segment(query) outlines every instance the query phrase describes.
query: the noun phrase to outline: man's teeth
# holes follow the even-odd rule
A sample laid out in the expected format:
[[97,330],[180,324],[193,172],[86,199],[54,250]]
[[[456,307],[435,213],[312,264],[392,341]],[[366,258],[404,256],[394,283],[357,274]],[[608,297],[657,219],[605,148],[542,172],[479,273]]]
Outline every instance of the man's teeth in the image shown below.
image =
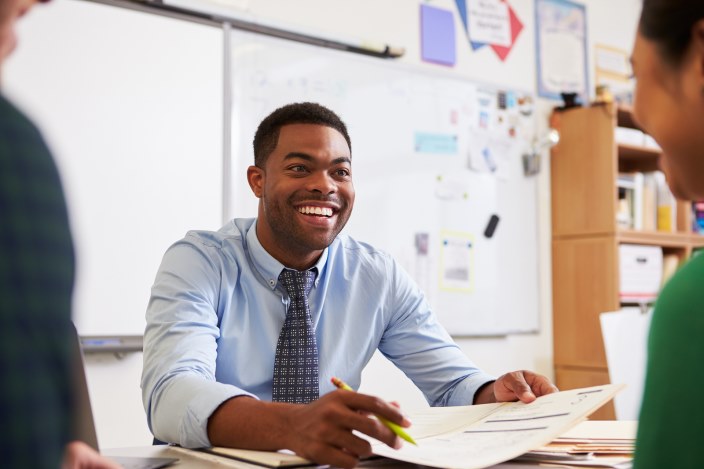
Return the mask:
[[328,217],[332,216],[333,212],[331,208],[321,207],[311,207],[308,206],[304,207],[300,207],[298,210],[300,213],[310,215],[316,215]]

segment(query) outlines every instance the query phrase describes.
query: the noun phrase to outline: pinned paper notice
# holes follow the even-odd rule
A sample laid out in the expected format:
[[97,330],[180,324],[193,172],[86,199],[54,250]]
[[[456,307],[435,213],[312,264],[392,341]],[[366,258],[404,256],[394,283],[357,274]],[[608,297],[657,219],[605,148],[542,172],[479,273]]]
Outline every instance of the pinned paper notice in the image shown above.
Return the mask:
[[468,30],[470,41],[478,43],[494,44],[506,47],[511,44],[511,34],[509,8],[508,4],[499,0],[481,0],[468,3]]
[[457,154],[458,150],[457,135],[421,132],[415,132],[415,152],[420,153],[449,154]]
[[440,286],[442,290],[472,292],[474,281],[473,272],[473,259],[474,243],[473,236],[467,233],[449,232],[445,231],[441,233],[441,273]]

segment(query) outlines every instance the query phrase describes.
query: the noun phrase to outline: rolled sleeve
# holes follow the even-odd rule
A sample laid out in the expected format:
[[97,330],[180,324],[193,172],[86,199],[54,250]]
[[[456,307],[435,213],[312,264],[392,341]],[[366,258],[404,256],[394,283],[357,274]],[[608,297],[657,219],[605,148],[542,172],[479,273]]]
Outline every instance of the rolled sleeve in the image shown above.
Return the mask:
[[211,446],[207,433],[208,420],[214,411],[224,402],[234,397],[241,396],[257,397],[234,386],[206,380],[199,377],[181,376],[173,379],[163,390],[156,406],[154,406],[153,425],[154,435],[160,440],[177,443],[185,448],[198,448]]
[[433,405],[437,406],[460,406],[473,404],[477,391],[486,384],[496,381],[496,378],[477,369],[474,373],[461,380],[455,384],[451,385],[449,389],[438,402]]
[[208,418],[225,401],[236,396],[255,396],[235,386],[216,382],[215,373],[217,354],[217,340],[220,334],[216,307],[219,293],[218,288],[221,269],[215,256],[209,254],[209,246],[190,241],[185,240],[175,244],[165,254],[154,284],[147,312],[147,326],[144,339],[144,361],[142,379],[142,397],[150,429],[156,438],[191,448],[210,446],[207,431]]

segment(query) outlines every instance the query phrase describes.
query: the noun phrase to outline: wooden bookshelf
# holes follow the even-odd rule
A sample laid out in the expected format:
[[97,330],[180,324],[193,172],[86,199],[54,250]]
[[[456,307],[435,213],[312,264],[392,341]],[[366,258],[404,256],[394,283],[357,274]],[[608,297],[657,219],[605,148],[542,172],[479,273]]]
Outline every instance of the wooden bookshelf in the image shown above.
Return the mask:
[[[615,141],[615,126],[638,128],[629,109],[606,104],[552,113],[551,125],[560,132],[560,143],[553,148],[551,158],[552,251],[554,350],[556,384],[561,390],[609,383],[608,372],[599,319],[601,312],[620,310],[619,291],[619,244],[642,244],[662,247],[665,254],[675,254],[682,260],[690,256],[693,249],[704,247],[704,237],[691,232],[691,211],[689,202],[677,202],[676,232],[638,231],[619,228],[616,219],[618,200],[617,178],[619,172],[648,172],[657,170],[660,151],[648,147],[619,144]],[[611,405],[598,410],[591,418],[612,419],[616,416]]]
[[681,232],[676,232],[672,233],[668,232],[649,231],[621,230],[617,234],[617,240],[621,243],[655,245],[666,247],[680,247],[685,248],[692,244],[693,240],[701,237],[697,235]]
[[618,170],[621,172],[644,171],[653,171],[658,170],[658,161],[661,151],[642,146],[638,146],[622,144],[617,144],[617,151],[619,156],[618,163]]

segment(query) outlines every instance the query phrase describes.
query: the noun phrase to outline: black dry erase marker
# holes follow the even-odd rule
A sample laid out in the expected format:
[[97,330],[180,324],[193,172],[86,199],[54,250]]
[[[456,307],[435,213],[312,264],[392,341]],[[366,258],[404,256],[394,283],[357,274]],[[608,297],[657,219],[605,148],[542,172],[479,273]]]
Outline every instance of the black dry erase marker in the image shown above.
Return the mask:
[[491,238],[493,235],[495,231],[499,221],[499,217],[495,214],[492,214],[486,227],[484,234],[486,238]]

